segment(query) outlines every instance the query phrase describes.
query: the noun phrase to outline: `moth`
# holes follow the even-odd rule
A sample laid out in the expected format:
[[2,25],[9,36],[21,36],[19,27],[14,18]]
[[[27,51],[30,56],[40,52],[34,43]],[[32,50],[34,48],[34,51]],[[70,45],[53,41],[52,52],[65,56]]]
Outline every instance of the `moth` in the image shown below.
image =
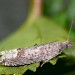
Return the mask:
[[42,62],[40,61],[44,62],[46,60],[50,60],[57,56],[57,55],[61,54],[62,51],[67,48],[71,47],[73,44],[72,43],[68,41],[63,41],[65,42],[56,42],[45,44],[34,46],[27,48],[20,48],[12,50],[8,50],[0,52],[0,57],[1,55],[0,60],[0,64],[7,66],[16,66],[25,65],[37,62]]
[[28,48],[19,48],[17,49],[4,51],[0,52],[1,58],[0,57],[0,62],[2,65],[9,66],[14,66],[23,65],[30,64],[36,62],[40,62],[38,61],[42,62],[41,61],[49,60],[55,57],[60,54],[61,54],[61,53],[63,50],[72,46],[72,43],[68,42],[70,41],[66,41],[64,42],[57,42],[45,44],[37,46],[33,46]]

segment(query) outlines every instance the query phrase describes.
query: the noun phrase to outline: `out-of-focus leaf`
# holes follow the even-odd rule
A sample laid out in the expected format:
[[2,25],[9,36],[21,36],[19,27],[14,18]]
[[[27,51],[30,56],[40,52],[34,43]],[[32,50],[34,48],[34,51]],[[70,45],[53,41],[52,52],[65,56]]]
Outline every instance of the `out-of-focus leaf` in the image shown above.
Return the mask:
[[62,10],[63,0],[52,0],[52,4],[51,9],[52,13],[56,13]]
[[68,19],[68,15],[66,9],[65,11],[66,7],[67,5],[68,7],[68,1],[60,0],[45,0],[44,7],[44,14],[49,16],[58,23],[64,27],[65,27],[65,26],[67,23]]
[[[25,25],[24,25],[17,31],[7,38],[0,44],[0,51],[11,49],[18,48],[27,47],[32,46],[36,44],[43,44],[51,42],[59,41],[63,41],[67,39],[67,34],[64,28],[63,28],[59,25],[58,25],[51,20],[46,18],[47,17],[39,17],[38,19],[34,21],[30,20],[30,22],[28,21],[29,22]],[[19,67],[7,67],[5,66],[1,67],[0,65],[0,73],[1,75],[3,71],[6,75],[7,74],[11,73],[11,74],[15,73],[15,72],[19,74],[21,70],[22,75],[27,69],[28,69],[35,71],[36,70],[36,66],[38,66],[38,64],[35,65],[35,67],[33,67],[34,63],[31,67],[31,64],[29,68],[28,67],[29,65],[26,67],[25,66]]]
[[63,4],[63,0],[45,0],[44,5],[44,13],[47,15],[55,15],[55,14],[60,12],[62,10]]
[[54,20],[58,23],[64,27],[65,27],[65,26],[67,23],[67,19],[68,17],[66,12],[61,12],[63,13],[59,13],[53,16],[52,15],[53,20]]
[[73,19],[75,19],[75,0],[70,0],[69,2],[68,11],[68,15],[70,20]]

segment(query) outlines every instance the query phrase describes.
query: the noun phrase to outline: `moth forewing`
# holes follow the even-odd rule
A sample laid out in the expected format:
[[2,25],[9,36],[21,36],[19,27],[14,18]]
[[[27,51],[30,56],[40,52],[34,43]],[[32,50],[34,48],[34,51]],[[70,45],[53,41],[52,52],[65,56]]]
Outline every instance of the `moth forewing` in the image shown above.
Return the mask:
[[2,65],[11,66],[16,66],[29,64],[37,62],[45,61],[46,60],[50,60],[57,56],[57,55],[61,54],[61,53],[63,50],[72,46],[72,43],[68,42],[70,41],[66,41],[64,42],[55,42],[41,45],[37,46],[33,46],[28,48],[19,48],[17,49],[4,51],[0,52],[0,55],[2,55],[0,58],[0,62]]

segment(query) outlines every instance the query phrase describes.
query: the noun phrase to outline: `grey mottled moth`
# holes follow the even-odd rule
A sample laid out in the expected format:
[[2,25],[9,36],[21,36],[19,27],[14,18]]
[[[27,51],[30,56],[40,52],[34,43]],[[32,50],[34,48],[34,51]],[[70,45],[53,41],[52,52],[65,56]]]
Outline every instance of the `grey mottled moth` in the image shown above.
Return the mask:
[[30,64],[35,62],[49,60],[55,57],[61,53],[63,49],[64,50],[66,48],[73,46],[71,45],[73,44],[68,41],[64,41],[66,42],[57,42],[45,44],[37,46],[33,46],[29,48],[19,48],[17,49],[4,51],[0,52],[0,55],[2,55],[0,59],[0,63],[3,65],[10,66],[14,66],[23,65]]
[[[70,41],[67,41],[63,42],[55,42],[41,45],[37,46],[33,46],[28,48],[20,48],[12,50],[8,50],[0,52],[0,57],[1,55],[0,59],[0,63],[3,65],[8,66],[14,66],[25,65],[30,64],[36,62],[41,62],[42,60],[42,62],[46,60],[50,60],[57,56],[57,55],[61,54],[61,53],[63,50],[72,46],[72,43],[68,42]],[[71,28],[70,29],[71,31]]]

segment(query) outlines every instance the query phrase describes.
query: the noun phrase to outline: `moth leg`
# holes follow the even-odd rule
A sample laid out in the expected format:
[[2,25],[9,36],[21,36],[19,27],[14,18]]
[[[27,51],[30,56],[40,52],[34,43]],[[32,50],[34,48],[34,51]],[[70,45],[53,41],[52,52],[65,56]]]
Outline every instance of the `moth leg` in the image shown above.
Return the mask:
[[49,61],[50,60],[46,60],[45,62],[44,60],[40,67],[42,67],[45,63]]
[[40,67],[41,67],[47,62],[43,62]]

